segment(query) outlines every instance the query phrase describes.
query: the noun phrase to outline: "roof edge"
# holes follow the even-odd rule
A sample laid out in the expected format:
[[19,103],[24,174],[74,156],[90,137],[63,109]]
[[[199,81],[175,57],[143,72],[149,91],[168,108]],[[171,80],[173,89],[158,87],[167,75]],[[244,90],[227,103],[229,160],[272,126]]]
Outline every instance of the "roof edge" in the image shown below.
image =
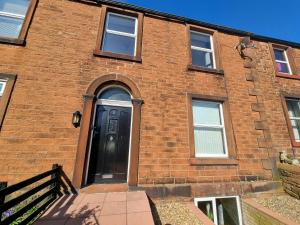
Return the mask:
[[269,42],[276,43],[284,45],[288,45],[288,46],[300,48],[300,43],[285,40],[261,35],[255,34],[251,32],[241,30],[224,26],[209,23],[189,18],[175,15],[154,10],[126,3],[114,1],[115,0],[85,0],[87,1],[94,2],[98,4],[106,4],[108,5],[121,7],[132,10],[146,13],[163,17],[176,20],[180,22],[187,23],[188,23],[214,29],[226,33],[233,34],[241,36],[250,36],[252,39],[265,42]]

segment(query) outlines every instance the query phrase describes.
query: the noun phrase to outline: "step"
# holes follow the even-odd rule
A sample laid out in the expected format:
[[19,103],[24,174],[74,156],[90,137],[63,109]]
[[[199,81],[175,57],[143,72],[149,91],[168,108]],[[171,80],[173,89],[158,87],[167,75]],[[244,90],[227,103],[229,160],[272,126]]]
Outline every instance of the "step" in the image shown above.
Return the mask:
[[126,183],[122,184],[93,184],[85,187],[79,190],[79,193],[90,193],[88,194],[95,193],[101,193],[118,192],[127,192],[128,190],[128,184]]

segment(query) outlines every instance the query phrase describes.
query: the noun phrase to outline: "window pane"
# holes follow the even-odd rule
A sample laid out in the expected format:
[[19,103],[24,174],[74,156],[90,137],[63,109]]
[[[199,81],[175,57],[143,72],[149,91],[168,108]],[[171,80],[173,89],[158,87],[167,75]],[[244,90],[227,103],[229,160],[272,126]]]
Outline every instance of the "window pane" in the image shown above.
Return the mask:
[[124,17],[112,14],[107,14],[109,15],[107,27],[108,29],[116,31],[129,33],[134,34],[135,32],[135,19],[131,18]]
[[282,51],[284,50],[274,49],[275,59],[278,60],[282,61],[286,61],[284,54],[284,51]]
[[213,155],[218,154],[225,154],[225,150],[223,136],[223,129],[221,128],[214,128],[203,127],[199,128],[195,128],[194,133],[195,144],[196,154],[209,154]]
[[118,35],[107,33],[105,33],[104,41],[103,46],[103,51],[106,51],[116,53],[129,55],[134,56],[135,52],[135,38]]
[[0,82],[0,96],[2,96],[4,92],[5,86],[5,82]]
[[217,214],[218,220],[218,225],[239,225],[239,218],[237,206],[236,198],[218,198],[220,199],[216,199]]
[[18,38],[20,31],[22,27],[23,20],[21,19],[10,18],[6,17],[1,17],[0,15],[0,35],[1,37]]
[[287,102],[288,112],[290,117],[300,117],[300,110],[299,101],[289,100],[285,101]]
[[29,3],[29,0],[0,0],[0,11],[16,14],[22,15],[25,16],[26,14]]
[[296,140],[300,140],[300,120],[291,120],[291,123],[295,139]]
[[213,68],[213,57],[212,53],[203,51],[197,50],[192,49],[192,64],[195,65],[208,68]]
[[219,110],[220,103],[215,102],[201,101],[194,101],[192,102],[193,110],[193,116],[194,124],[216,125],[221,125],[220,108]]
[[206,216],[207,214],[207,217],[213,221],[214,221],[213,206],[212,201],[199,201],[198,203],[198,207]]
[[211,49],[210,36],[208,35],[204,35],[199,33],[191,32],[191,44],[192,46],[204,48]]
[[289,73],[289,69],[287,63],[284,63],[276,62],[276,66],[278,71],[284,73]]
[[124,90],[120,88],[110,88],[104,91],[100,94],[99,99],[115,100],[124,101],[131,101],[131,98],[129,94]]

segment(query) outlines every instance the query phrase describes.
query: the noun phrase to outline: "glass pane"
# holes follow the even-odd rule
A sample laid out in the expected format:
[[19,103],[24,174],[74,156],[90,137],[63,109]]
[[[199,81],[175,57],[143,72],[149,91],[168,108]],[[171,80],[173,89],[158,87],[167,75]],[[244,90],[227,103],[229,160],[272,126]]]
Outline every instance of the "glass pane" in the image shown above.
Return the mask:
[[4,83],[2,82],[0,82],[0,96],[3,94],[4,90]]
[[213,221],[214,221],[213,206],[212,201],[199,201],[198,203],[198,207],[206,216],[207,214],[207,217]]
[[128,55],[133,56],[135,55],[135,38],[118,35],[107,33],[105,33],[105,35],[103,45],[103,51],[111,52],[115,53]]
[[213,68],[213,56],[211,52],[208,52],[197,50],[192,49],[192,64],[195,65],[208,68]]
[[286,100],[288,109],[289,116],[292,117],[300,117],[300,110],[299,101],[291,100]]
[[100,94],[99,99],[115,100],[124,101],[131,101],[131,96],[124,90],[120,88],[110,88],[104,91]]
[[129,18],[112,14],[108,14],[109,16],[108,21],[107,28],[111,30],[133,34],[135,33],[135,19],[131,18]]
[[287,63],[284,63],[276,62],[276,65],[278,72],[287,73],[289,73],[289,69]]
[[218,225],[239,225],[239,218],[237,206],[236,198],[218,198],[220,199],[216,199],[217,214],[218,220]]
[[194,130],[194,134],[195,144],[196,154],[207,154],[212,155],[219,154],[217,155],[224,154],[225,154],[225,150],[223,136],[223,129],[221,128],[214,128],[202,127],[200,128],[195,128]]
[[17,19],[13,18],[3,17],[0,16],[0,35],[1,37],[18,38],[20,32],[22,27],[23,21],[22,19]]
[[291,123],[295,139],[295,140],[299,141],[297,140],[300,140],[300,120],[291,120]]
[[220,108],[219,110],[220,103],[215,102],[203,101],[194,101],[192,102],[193,108],[193,116],[194,124],[216,125],[221,125]]
[[191,44],[192,46],[204,48],[211,49],[210,36],[206,35],[204,35],[200,33],[191,32]]
[[274,49],[275,59],[278,60],[282,61],[286,61],[284,54],[284,51],[282,51],[284,50]]
[[16,14],[22,15],[25,16],[26,14],[29,3],[29,0],[0,0],[0,11]]

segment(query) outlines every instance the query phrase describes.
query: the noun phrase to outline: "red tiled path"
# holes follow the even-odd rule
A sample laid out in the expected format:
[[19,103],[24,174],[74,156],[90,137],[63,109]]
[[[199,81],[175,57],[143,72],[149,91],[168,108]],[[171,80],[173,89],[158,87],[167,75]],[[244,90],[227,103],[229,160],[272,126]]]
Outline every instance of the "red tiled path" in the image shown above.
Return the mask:
[[99,193],[89,194],[81,193],[78,195],[65,196],[60,199],[49,209],[46,212],[34,225],[142,225],[154,225],[150,207],[148,199],[145,192],[140,192],[123,192]]

